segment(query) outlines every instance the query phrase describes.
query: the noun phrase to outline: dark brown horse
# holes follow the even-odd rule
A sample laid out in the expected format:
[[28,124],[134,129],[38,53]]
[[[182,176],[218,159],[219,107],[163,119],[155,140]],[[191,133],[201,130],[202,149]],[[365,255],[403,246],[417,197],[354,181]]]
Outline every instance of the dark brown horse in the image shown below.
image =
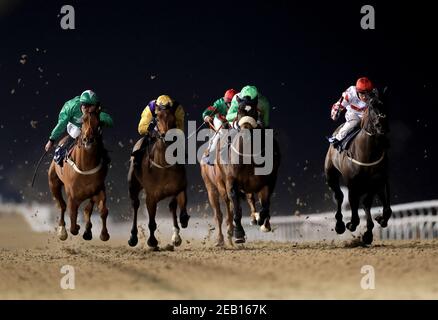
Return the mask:
[[[146,196],[146,205],[149,217],[149,221],[148,225],[150,233],[147,243],[149,247],[158,248],[158,242],[154,234],[157,226],[155,221],[157,206],[158,202],[168,197],[171,197],[169,208],[173,216],[173,232],[172,241],[174,246],[179,246],[182,242],[179,232],[180,230],[177,218],[177,205],[180,209],[180,215],[179,217],[182,228],[188,227],[189,216],[186,209],[187,198],[186,191],[187,184],[185,168],[183,164],[167,164],[165,157],[166,149],[170,143],[164,139],[168,130],[176,128],[175,108],[161,108],[157,106],[156,114],[158,133],[154,138],[153,146],[149,145],[149,150],[143,157],[141,167],[136,169],[133,164],[133,159],[131,159],[131,167],[128,176],[129,194],[134,213],[133,225],[131,231],[131,236],[128,242],[130,246],[136,246],[138,242],[137,214],[140,203],[139,198],[140,191],[144,189]],[[140,140],[137,145],[141,143]]]
[[[80,227],[77,223],[77,219],[78,209],[82,202],[89,199],[89,203],[84,210],[84,215],[86,223],[86,227],[83,237],[86,240],[92,240],[91,223],[91,215],[95,204],[97,204],[101,215],[102,223],[102,227],[100,238],[103,241],[107,241],[110,237],[106,225],[106,221],[108,214],[106,203],[105,180],[108,169],[103,157],[104,152],[98,112],[86,113],[83,117],[83,123],[80,136],[77,139],[74,147],[68,158],[64,163],[62,168],[52,161],[48,173],[49,186],[52,194],[61,209],[61,216],[59,221],[58,236],[63,241],[67,239],[67,233],[65,227],[64,214],[68,207],[71,222],[70,229],[71,234],[76,235],[78,234]],[[64,187],[67,198],[67,205],[62,197],[62,188]],[[67,136],[61,142],[66,141]]]
[[[391,214],[388,175],[387,138],[385,135],[388,130],[388,119],[385,104],[375,96],[370,98],[369,106],[365,113],[361,122],[361,130],[352,142],[348,150],[340,153],[334,147],[330,146],[325,159],[325,174],[328,185],[334,192],[337,201],[336,224],[335,230],[339,234],[345,233],[346,226],[351,232],[355,231],[360,221],[358,213],[361,198],[364,197],[363,203],[367,219],[367,230],[364,234],[362,239],[365,244],[371,244],[373,239],[372,230],[374,226],[371,214],[371,207],[376,194],[383,204],[383,214],[374,218],[382,227],[386,227]],[[345,225],[342,219],[341,207],[343,200],[343,194],[340,188],[340,177],[348,188],[349,192],[349,201],[352,213],[351,220]]]
[[[270,199],[274,190],[277,176],[277,172],[280,164],[280,153],[278,145],[275,139],[272,140],[273,144],[271,152],[272,159],[272,169],[269,173],[257,175],[255,170],[262,166],[254,160],[256,156],[266,156],[265,129],[260,127],[257,123],[258,115],[256,105],[249,105],[243,101],[239,101],[238,115],[236,120],[241,136],[237,135],[229,146],[224,146],[228,152],[228,158],[225,163],[220,155],[222,147],[226,141],[221,141],[220,145],[217,149],[217,157],[216,172],[220,171],[220,175],[225,179],[225,186],[227,195],[231,202],[231,208],[233,213],[234,227],[233,233],[236,243],[245,243],[245,232],[241,223],[242,211],[240,204],[240,199],[242,195],[246,194],[251,207],[254,207],[254,202],[252,194],[257,193],[262,209],[256,218],[257,224],[261,226],[261,230],[267,232],[271,230],[270,221]],[[258,129],[262,140],[260,150],[254,148],[256,139],[253,129]],[[251,150],[248,154],[245,146],[251,145]],[[255,207],[250,209],[255,211]]]

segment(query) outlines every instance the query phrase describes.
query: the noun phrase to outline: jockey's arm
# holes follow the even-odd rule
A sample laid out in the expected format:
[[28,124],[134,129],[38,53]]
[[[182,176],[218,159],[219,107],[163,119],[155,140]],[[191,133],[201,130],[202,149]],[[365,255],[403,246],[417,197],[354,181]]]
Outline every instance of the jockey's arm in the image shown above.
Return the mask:
[[65,104],[61,110],[61,111],[58,118],[58,122],[56,126],[51,133],[49,139],[53,142],[59,139],[63,134],[66,130],[70,117],[69,109],[67,104]]
[[151,122],[153,118],[153,115],[148,105],[144,110],[141,115],[141,119],[138,126],[138,131],[140,135],[146,135],[148,132],[149,125]]
[[100,112],[99,119],[100,117],[100,122],[106,127],[113,127],[113,120],[111,116],[108,113],[104,112]]
[[206,108],[202,115],[203,120],[207,117],[212,117],[212,118],[216,115],[220,115],[224,117],[226,116],[227,112],[227,108],[226,106],[223,98],[220,98],[215,101],[213,105]]
[[259,106],[262,120],[265,127],[269,126],[269,120],[270,120],[269,116],[270,108],[270,104],[268,100],[263,96],[262,96],[259,102]]
[[237,95],[233,97],[230,108],[229,108],[226,116],[226,120],[231,124],[233,123],[237,116],[238,112],[238,103],[236,97]]
[[331,118],[335,121],[339,118],[342,112],[346,110],[346,108],[349,104],[349,99],[347,91],[344,91],[340,99],[334,104],[333,105],[331,111]]

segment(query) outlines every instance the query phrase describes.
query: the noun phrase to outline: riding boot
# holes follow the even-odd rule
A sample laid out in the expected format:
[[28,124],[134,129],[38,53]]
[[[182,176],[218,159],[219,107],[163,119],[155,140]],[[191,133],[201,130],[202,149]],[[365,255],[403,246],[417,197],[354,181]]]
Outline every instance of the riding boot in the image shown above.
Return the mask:
[[144,137],[140,146],[138,149],[132,152],[133,160],[134,164],[134,168],[138,168],[141,167],[141,163],[146,149],[149,144],[149,137],[148,135]]
[[67,139],[66,140],[62,145],[58,145],[55,151],[54,159],[57,164],[61,167],[63,167],[64,161],[68,156],[68,154],[75,142],[75,139],[70,136],[69,135]]

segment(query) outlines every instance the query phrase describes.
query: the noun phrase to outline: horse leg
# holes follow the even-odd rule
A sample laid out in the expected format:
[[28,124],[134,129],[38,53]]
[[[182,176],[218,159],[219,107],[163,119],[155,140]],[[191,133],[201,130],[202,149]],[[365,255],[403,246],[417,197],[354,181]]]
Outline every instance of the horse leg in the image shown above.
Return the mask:
[[70,219],[71,223],[70,227],[70,231],[72,235],[78,235],[80,227],[77,223],[77,219],[79,204],[75,201],[69,196],[68,199],[68,208],[70,215]]
[[227,187],[228,196],[231,200],[233,215],[234,225],[234,233],[235,243],[245,243],[245,232],[241,223],[242,214],[242,210],[240,206],[240,202],[239,191],[238,186],[236,182],[227,181],[228,186]]
[[157,227],[157,225],[155,219],[156,215],[157,203],[156,201],[147,196],[146,203],[146,205],[148,212],[149,219],[148,226],[150,233],[150,235],[147,241],[147,245],[152,248],[157,248],[158,246],[158,242],[156,238],[155,237],[154,233]]
[[217,242],[216,240],[215,246],[218,247],[223,247],[224,245],[224,237],[222,232],[223,216],[220,207],[219,198],[219,194],[217,190],[212,186],[208,193],[209,200],[214,212],[214,215],[218,229]]
[[251,215],[251,225],[257,225],[257,218],[258,214],[256,210],[255,202],[255,198],[253,193],[248,193],[246,194],[247,202],[248,204],[250,209]]
[[177,199],[180,210],[180,214],[179,218],[180,222],[182,228],[187,228],[190,217],[188,214],[186,209],[187,199],[186,191],[184,190],[177,195]]
[[[226,217],[227,231],[227,235],[228,241],[231,246],[235,246],[232,239],[234,231],[233,219],[233,215],[231,207],[231,202],[228,196],[225,185],[221,182],[220,181],[217,185],[217,189],[221,198],[222,198],[225,203],[226,207]],[[220,204],[218,204],[218,210],[220,210]],[[221,211],[220,214],[222,215]]]
[[346,228],[352,232],[354,232],[359,224],[360,224],[360,219],[358,214],[360,198],[358,194],[356,194],[353,190],[353,188],[349,188],[349,201],[351,209],[351,221],[346,224]]
[[373,234],[372,232],[374,225],[371,214],[371,208],[374,196],[373,194],[367,194],[363,202],[364,204],[364,209],[366,214],[367,220],[367,230],[362,237],[362,241],[366,244],[368,245],[372,243],[373,239]]
[[139,194],[142,189],[141,185],[134,173],[134,164],[131,160],[130,169],[128,175],[129,195],[134,213],[133,220],[133,224],[131,230],[131,236],[128,242],[129,246],[134,247],[138,244],[138,239],[137,235],[138,233],[137,222],[137,215],[140,204],[139,198]]
[[49,169],[49,187],[54,198],[57,202],[58,205],[61,210],[61,214],[58,228],[57,233],[59,240],[65,241],[68,237],[65,226],[65,222],[64,218],[67,206],[63,198],[62,194],[62,190],[63,184],[57,175],[54,164],[53,162]]
[[218,187],[215,186],[209,176],[209,169],[207,165],[203,164],[201,167],[201,174],[205,184],[207,191],[209,202],[213,210],[214,216],[218,230],[217,239],[215,245],[217,247],[224,247],[224,239],[222,231],[222,226],[223,218],[221,210],[220,211],[219,194]]
[[100,238],[103,241],[108,241],[110,237],[109,233],[108,232],[106,223],[108,214],[108,209],[106,205],[106,194],[104,190],[103,190],[99,193],[98,198],[98,206],[102,222],[102,227],[101,231]]
[[169,209],[172,213],[173,221],[173,229],[172,242],[174,246],[180,246],[182,242],[182,240],[179,234],[180,230],[178,223],[177,214],[177,207],[178,205],[176,197],[174,197],[169,204]]
[[83,239],[86,240],[91,240],[92,238],[92,230],[91,232],[92,226],[91,219],[91,215],[93,211],[94,203],[93,199],[90,199],[90,201],[86,207],[84,209],[84,215],[86,224],[85,229],[83,236]]
[[339,234],[343,234],[345,231],[345,225],[343,221],[342,208],[342,204],[344,196],[339,184],[339,172],[334,168],[326,171],[326,179],[329,186],[334,193],[335,194],[335,198],[337,202],[337,210],[335,215],[336,221],[335,231]]
[[383,214],[381,215],[376,216],[375,220],[384,228],[387,227],[387,223],[390,218],[392,214],[392,210],[390,206],[390,195],[389,184],[390,183],[386,182],[382,189],[378,192],[378,196],[382,204],[383,208]]
[[260,227],[261,232],[267,232],[271,231],[271,228],[269,220],[270,220],[270,191],[268,186],[266,186],[258,193],[260,201],[262,205],[262,209],[260,213],[259,218],[257,221],[257,223]]

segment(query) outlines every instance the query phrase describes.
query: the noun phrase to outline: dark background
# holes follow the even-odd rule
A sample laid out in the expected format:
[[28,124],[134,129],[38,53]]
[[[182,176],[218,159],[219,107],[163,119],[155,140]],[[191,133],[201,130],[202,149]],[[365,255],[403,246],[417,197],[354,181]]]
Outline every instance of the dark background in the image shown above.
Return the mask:
[[[50,158],[42,164],[34,190],[29,187],[35,165],[54,126],[63,103],[86,89],[94,89],[115,121],[115,128],[105,131],[106,146],[112,151],[113,164],[108,177],[110,204],[121,216],[128,212],[126,175],[130,149],[138,137],[136,129],[141,113],[147,102],[161,94],[169,94],[183,104],[187,113],[186,119],[200,121],[201,112],[231,86],[238,89],[247,84],[254,84],[271,101],[271,126],[278,130],[283,159],[273,203],[274,214],[291,214],[297,210],[301,212],[315,212],[333,209],[332,199],[322,174],[324,158],[328,145],[324,138],[339,124],[330,120],[330,108],[344,90],[360,76],[368,76],[380,87],[386,85],[391,88],[390,111],[392,148],[390,153],[392,197],[394,204],[436,198],[437,158],[435,123],[438,114],[436,98],[436,17],[429,3],[402,4],[395,2],[332,2],[328,3],[279,1],[116,1],[108,3],[101,1],[0,1],[0,194],[5,200],[50,202],[46,174]],[[189,204],[199,212],[207,201],[198,165],[188,166],[189,187]],[[72,4],[76,12],[76,30],[62,30],[60,26],[60,9],[63,4]],[[376,13],[376,30],[362,30],[360,7],[367,4],[373,5]],[[26,63],[20,63],[22,54],[27,55]],[[37,121],[34,129],[30,121]]]

